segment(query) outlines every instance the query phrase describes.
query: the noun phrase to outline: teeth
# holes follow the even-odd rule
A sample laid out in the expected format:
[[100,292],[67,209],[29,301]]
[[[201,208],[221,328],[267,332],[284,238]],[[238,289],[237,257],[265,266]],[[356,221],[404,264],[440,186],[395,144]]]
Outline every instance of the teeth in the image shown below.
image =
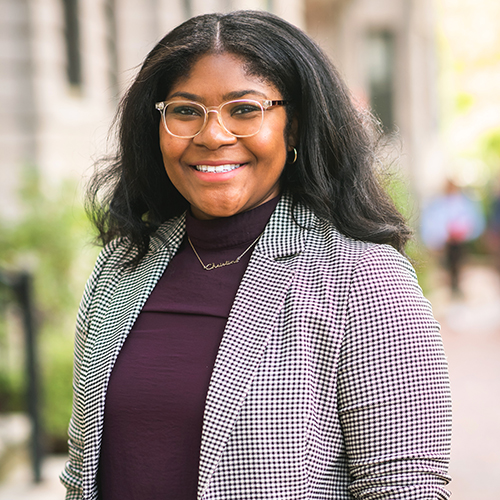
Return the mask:
[[194,168],[199,171],[203,172],[214,173],[222,173],[231,171],[240,167],[242,165],[240,164],[227,164],[225,165],[214,166],[202,165],[194,165]]

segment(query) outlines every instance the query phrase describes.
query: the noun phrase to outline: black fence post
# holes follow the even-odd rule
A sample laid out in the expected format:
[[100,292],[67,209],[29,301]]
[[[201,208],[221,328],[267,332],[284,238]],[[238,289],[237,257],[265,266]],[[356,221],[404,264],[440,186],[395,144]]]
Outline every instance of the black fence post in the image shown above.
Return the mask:
[[28,412],[31,423],[31,459],[33,475],[33,480],[37,483],[41,481],[41,466],[43,457],[42,444],[42,430],[40,414],[39,393],[39,372],[37,342],[37,332],[34,309],[32,277],[28,272],[8,273],[0,272],[0,282],[9,287],[13,291],[20,306],[25,340],[26,357],[25,357],[27,381],[26,395]]
[[18,276],[16,289],[22,312],[26,346],[27,397],[28,410],[32,424],[31,451],[34,481],[37,483],[41,481],[42,445],[41,442],[41,429],[39,397],[39,374],[37,342],[37,332],[34,311],[32,277],[26,272],[21,272]]

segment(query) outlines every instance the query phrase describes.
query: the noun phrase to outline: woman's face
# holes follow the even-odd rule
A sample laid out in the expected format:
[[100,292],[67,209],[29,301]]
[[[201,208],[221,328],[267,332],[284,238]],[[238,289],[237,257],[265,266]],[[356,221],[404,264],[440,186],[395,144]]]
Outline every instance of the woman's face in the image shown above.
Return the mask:
[[[280,192],[279,179],[286,162],[287,149],[293,149],[294,141],[290,136],[287,141],[284,135],[287,120],[285,106],[274,106],[264,112],[264,120],[261,130],[252,137],[238,138],[230,134],[221,127],[215,113],[209,112],[206,126],[196,137],[187,139],[171,136],[160,120],[160,146],[167,175],[177,189],[191,205],[192,214],[199,219],[226,217],[251,209],[275,197]],[[205,55],[197,61],[188,75],[176,82],[165,100],[188,100],[200,102],[207,107],[216,106],[233,99],[281,100],[282,96],[274,86],[246,73],[244,60],[231,54]],[[238,166],[232,170],[220,173],[206,171],[222,165]]]

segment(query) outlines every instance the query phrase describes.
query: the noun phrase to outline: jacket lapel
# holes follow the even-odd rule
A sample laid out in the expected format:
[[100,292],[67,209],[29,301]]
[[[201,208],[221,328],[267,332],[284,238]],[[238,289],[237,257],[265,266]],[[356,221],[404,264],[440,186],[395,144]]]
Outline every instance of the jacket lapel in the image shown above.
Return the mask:
[[85,439],[86,443],[84,460],[86,472],[84,476],[84,498],[92,498],[96,485],[95,479],[97,471],[102,434],[106,391],[112,369],[125,340],[147,299],[180,245],[185,231],[184,216],[161,228],[151,242],[151,249],[137,266],[118,270],[114,276],[106,282],[106,290],[102,291],[104,301],[107,294],[109,299],[98,312],[90,328],[84,360],[84,367],[93,367],[84,371],[87,375],[84,380],[86,425],[85,430]]
[[234,426],[266,349],[269,337],[272,333],[284,304],[286,295],[294,277],[293,261],[303,250],[306,227],[312,222],[306,211],[298,209],[307,217],[298,217],[301,227],[292,220],[291,209],[291,202],[285,194],[278,205],[253,253],[235,298],[218,353],[211,380],[205,407],[200,459],[198,498],[202,498],[209,485],[209,481],[220,459]]

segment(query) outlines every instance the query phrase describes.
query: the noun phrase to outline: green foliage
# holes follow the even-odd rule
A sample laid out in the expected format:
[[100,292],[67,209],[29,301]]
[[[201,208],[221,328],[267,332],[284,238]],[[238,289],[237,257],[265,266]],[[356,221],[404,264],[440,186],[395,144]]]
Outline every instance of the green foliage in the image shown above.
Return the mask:
[[500,128],[495,128],[488,131],[479,141],[480,155],[485,163],[487,164],[490,170],[491,174],[496,175],[500,174]]
[[72,398],[73,344],[72,336],[54,331],[45,331],[42,348],[44,364],[43,371],[44,389],[43,393],[44,413],[44,423],[49,447],[55,451],[65,451],[67,436],[67,428],[71,413]]
[[13,373],[5,369],[3,364],[0,373],[0,412],[16,412],[25,410],[24,393],[24,387],[22,377],[19,371]]
[[385,180],[385,187],[395,204],[397,208],[409,222],[411,225],[416,216],[416,206],[413,193],[411,192],[409,182],[403,178],[401,174],[393,173],[389,173]]
[[459,92],[456,98],[456,108],[459,113],[466,113],[473,107],[475,100],[473,95],[463,92]]
[[[77,185],[69,181],[64,182],[55,193],[43,190],[36,170],[27,167],[20,195],[21,213],[15,221],[0,220],[0,268],[13,271],[21,269],[32,271],[34,278],[34,298],[37,315],[39,356],[40,360],[44,424],[50,443],[66,442],[66,432],[71,410],[71,392],[73,337],[76,312],[85,281],[91,270],[98,249],[89,244],[92,238],[90,226],[78,197]],[[0,376],[6,383],[7,393],[4,397],[4,409],[21,409],[24,389],[19,380],[23,379],[23,362],[0,371]],[[0,335],[0,342],[5,342],[5,327],[5,320]]]
[[397,208],[403,215],[414,232],[414,236],[407,244],[405,249],[406,253],[417,273],[420,285],[426,294],[429,287],[429,265],[430,257],[427,250],[418,237],[419,212],[414,193],[411,192],[409,181],[403,178],[401,175],[394,174],[388,176],[386,183],[386,188]]

